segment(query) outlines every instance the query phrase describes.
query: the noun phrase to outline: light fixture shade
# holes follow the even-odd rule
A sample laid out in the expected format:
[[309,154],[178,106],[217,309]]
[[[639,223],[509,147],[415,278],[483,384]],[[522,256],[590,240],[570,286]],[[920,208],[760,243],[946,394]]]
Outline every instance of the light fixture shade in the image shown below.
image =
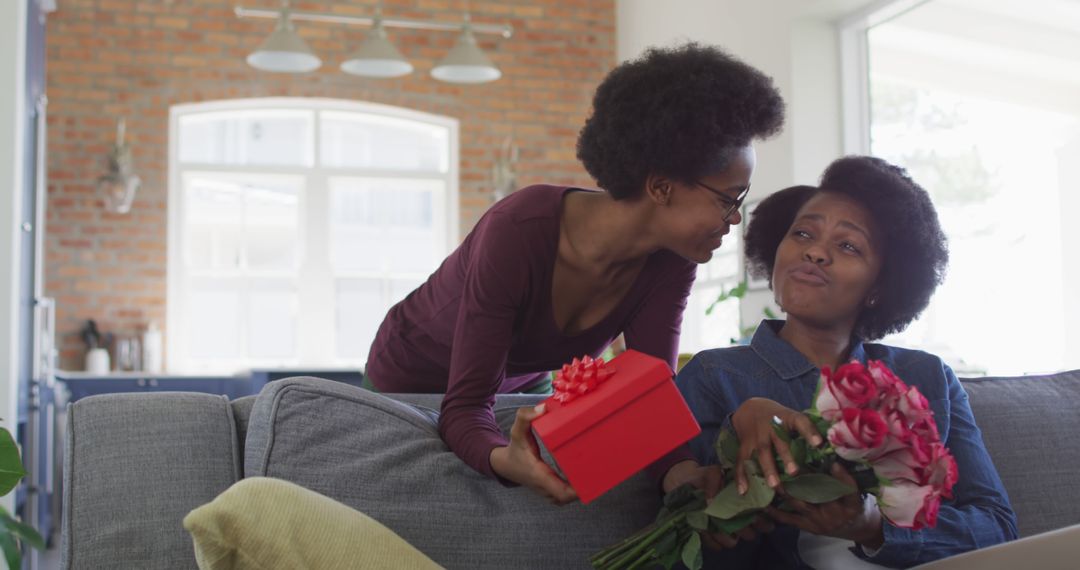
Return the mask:
[[461,35],[453,48],[431,71],[431,75],[436,79],[448,82],[473,84],[493,81],[501,78],[501,72],[478,46],[470,26],[466,24]]
[[312,51],[303,39],[298,36],[288,17],[288,9],[283,9],[275,30],[258,49],[247,56],[246,61],[251,66],[264,71],[288,73],[301,73],[313,71],[321,66],[321,61]]
[[360,46],[354,54],[341,64],[341,71],[354,75],[379,78],[391,78],[406,75],[413,71],[413,66],[389,40],[381,21],[377,21],[370,35]]

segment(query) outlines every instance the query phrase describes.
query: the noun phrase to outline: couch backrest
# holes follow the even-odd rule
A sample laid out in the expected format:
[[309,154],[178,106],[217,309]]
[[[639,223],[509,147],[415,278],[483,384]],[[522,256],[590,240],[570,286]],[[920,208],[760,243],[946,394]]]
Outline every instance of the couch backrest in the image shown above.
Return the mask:
[[65,446],[61,562],[62,568],[88,569],[133,568],[149,570],[197,567],[191,540],[180,522],[189,511],[213,499],[241,477],[241,458],[232,408],[225,397],[194,393],[141,393],[94,396],[82,399],[68,407],[67,437]]
[[1080,523],[1080,501],[1075,500],[1074,479],[1080,472],[1080,398],[1080,370],[1045,376],[1007,377],[992,377],[961,380],[970,397],[973,412],[985,443],[1009,495],[1011,504],[1016,512],[1020,535],[1025,536]]
[[[245,475],[283,478],[320,493],[359,510],[386,525],[438,563],[448,568],[586,568],[589,555],[652,522],[660,504],[654,487],[640,474],[586,507],[579,503],[557,508],[527,488],[503,487],[470,469],[446,447],[438,433],[434,412],[439,399],[408,398],[432,408],[423,410],[350,386],[312,378],[291,378],[266,385],[252,411],[245,454]],[[538,402],[538,397],[501,398],[495,415],[505,432],[512,425],[516,406]]]

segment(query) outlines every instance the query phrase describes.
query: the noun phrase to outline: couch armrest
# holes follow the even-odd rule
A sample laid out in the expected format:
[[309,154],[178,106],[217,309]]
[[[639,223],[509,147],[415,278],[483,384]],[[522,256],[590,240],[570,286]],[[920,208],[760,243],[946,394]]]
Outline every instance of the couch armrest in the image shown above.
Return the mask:
[[70,405],[65,448],[61,567],[67,569],[100,568],[135,568],[148,569],[197,568],[191,539],[181,524],[188,511],[208,502],[240,478],[241,464],[234,414],[227,398],[207,394],[165,393],[113,394],[86,398]]

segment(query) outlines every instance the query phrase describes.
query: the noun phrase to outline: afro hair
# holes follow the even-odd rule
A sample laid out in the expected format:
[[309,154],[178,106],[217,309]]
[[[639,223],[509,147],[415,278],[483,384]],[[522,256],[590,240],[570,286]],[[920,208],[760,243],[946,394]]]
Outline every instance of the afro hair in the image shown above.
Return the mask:
[[754,139],[768,137],[780,131],[784,118],[784,103],[771,78],[718,48],[694,43],[689,43],[673,48],[651,48],[641,57],[616,66],[598,87],[594,96],[592,114],[585,122],[577,142],[577,156],[598,185],[618,200],[640,195],[648,176],[657,174],[687,181],[725,168],[736,150],[746,146]]
[[943,281],[949,257],[946,237],[940,225],[937,213],[927,192],[909,177],[904,169],[878,158],[867,156],[849,156],[834,161],[824,172],[819,186],[797,186],[778,191],[758,204],[746,232],[745,254],[752,273],[771,280],[778,247],[788,232],[797,213],[810,198],[821,192],[831,192],[847,196],[863,206],[870,214],[882,236],[881,250],[883,262],[877,285],[877,302],[874,307],[864,308],[856,323],[854,334],[865,340],[875,340],[891,333],[902,331],[926,308],[935,289]]

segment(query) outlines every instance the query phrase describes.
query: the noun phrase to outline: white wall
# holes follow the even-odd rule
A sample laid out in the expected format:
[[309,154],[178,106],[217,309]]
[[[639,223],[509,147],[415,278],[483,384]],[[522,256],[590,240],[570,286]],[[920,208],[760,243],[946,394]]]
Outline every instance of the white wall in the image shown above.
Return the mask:
[[1058,156],[1062,242],[1062,261],[1064,302],[1065,342],[1064,364],[1069,368],[1080,368],[1080,308],[1080,298],[1077,294],[1080,289],[1080,224],[1077,224],[1073,214],[1080,211],[1080,141],[1080,136],[1060,150]]
[[[3,420],[0,424],[14,433],[17,417],[18,283],[16,269],[19,265],[19,233],[18,223],[22,185],[23,135],[22,123],[24,115],[25,25],[28,0],[0,0],[0,267],[3,271],[0,275],[0,416]],[[4,498],[9,508],[12,495]]]
[[[773,191],[799,183],[814,183],[829,162],[843,154],[839,50],[835,22],[875,2],[871,0],[632,0],[617,0],[617,57],[621,61],[638,56],[646,47],[692,40],[718,45],[772,77],[787,103],[787,118],[783,133],[758,145],[758,167],[754,177],[751,201],[759,200]],[[769,290],[750,293],[742,304],[743,323],[755,323],[760,319],[762,307],[772,301]]]

